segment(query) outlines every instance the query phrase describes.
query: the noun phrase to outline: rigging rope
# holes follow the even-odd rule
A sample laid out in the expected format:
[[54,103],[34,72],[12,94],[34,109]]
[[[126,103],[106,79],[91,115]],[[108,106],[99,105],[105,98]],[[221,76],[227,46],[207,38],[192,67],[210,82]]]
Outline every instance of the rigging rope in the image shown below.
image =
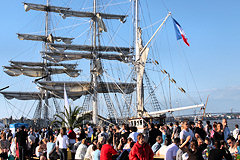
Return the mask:
[[[103,7],[104,8],[105,7],[105,8],[110,6],[115,6],[115,5],[126,4],[126,3],[130,3],[130,1],[128,0],[124,2],[120,2],[120,3],[108,4],[108,5],[106,5],[106,7],[105,7],[105,5],[102,6],[95,6],[100,8],[100,7]],[[93,9],[93,7],[86,7],[86,8],[82,8],[84,10],[85,9],[86,10],[86,9]],[[105,9],[104,10],[105,10]]]
[[200,93],[197,87],[196,81],[193,75],[190,65],[186,56],[186,54],[183,49],[182,45],[180,43],[179,41],[179,43],[181,48],[183,55],[184,58],[187,63],[188,68],[190,72],[192,78],[196,89],[199,97],[200,101],[203,102],[201,97],[200,94]]

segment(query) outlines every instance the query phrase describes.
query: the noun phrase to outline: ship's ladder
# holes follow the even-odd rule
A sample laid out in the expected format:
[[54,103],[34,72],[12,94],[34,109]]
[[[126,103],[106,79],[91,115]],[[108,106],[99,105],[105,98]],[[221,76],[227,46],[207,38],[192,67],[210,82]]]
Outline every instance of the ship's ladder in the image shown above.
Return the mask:
[[157,111],[161,110],[161,107],[159,101],[158,101],[154,91],[151,85],[150,80],[146,72],[144,72],[144,76],[145,76],[146,83],[150,97],[151,101],[151,105],[152,105],[155,111]]

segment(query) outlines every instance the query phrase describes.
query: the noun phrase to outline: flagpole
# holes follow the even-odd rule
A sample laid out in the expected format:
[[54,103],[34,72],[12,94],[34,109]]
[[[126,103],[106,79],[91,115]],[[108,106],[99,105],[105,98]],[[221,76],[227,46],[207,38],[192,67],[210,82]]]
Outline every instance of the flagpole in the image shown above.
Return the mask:
[[171,12],[169,12],[168,15],[167,15],[162,23],[155,32],[149,40],[142,50],[141,50],[140,55],[140,57],[145,50],[149,44],[156,35],[157,33],[161,28],[171,14]]

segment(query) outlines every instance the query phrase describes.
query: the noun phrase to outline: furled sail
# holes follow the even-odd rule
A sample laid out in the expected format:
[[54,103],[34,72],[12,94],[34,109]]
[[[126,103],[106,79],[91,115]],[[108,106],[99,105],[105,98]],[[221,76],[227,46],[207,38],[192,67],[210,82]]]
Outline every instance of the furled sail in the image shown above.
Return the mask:
[[[51,52],[47,52],[43,51],[40,53],[43,53],[45,59],[55,62],[66,61],[70,60],[87,59],[93,59],[93,55],[91,53],[77,52],[57,52],[55,51]],[[126,62],[124,63],[130,62],[132,61],[133,55],[113,54],[108,54],[98,53],[98,58],[103,59],[112,60],[116,60],[122,62]]]
[[9,61],[11,64],[12,66],[12,64],[18,66],[23,66],[34,67],[38,67],[53,66],[61,66],[65,68],[71,69],[75,69],[77,65],[78,64],[74,64],[60,63],[49,63],[35,62],[31,62],[15,61]]
[[[69,50],[86,51],[93,51],[93,46],[87,45],[75,45],[61,44],[57,44],[52,43],[48,44],[51,50],[56,51],[57,49],[57,51],[62,49],[65,50]],[[126,47],[122,47],[106,46],[98,46],[96,49],[96,51],[109,52],[118,52],[124,54],[130,54],[132,52],[131,48]]]
[[73,39],[75,38],[59,37],[57,37],[56,35],[56,37],[51,34],[47,35],[49,36],[41,35],[37,35],[27,34],[23,34],[17,33],[19,39],[22,40],[29,40],[38,41],[42,41],[50,43],[54,43],[54,41],[61,42],[61,41],[65,43],[66,44],[71,44]]
[[[70,8],[61,7],[53,6],[49,6],[38,4],[28,3],[24,3],[24,4],[25,11],[33,10],[40,11],[45,11],[58,13],[62,14],[62,16],[63,18],[68,17],[87,17],[91,18],[95,17],[95,16],[93,12],[88,12],[74,11],[70,10]],[[125,22],[125,17],[126,19],[127,15],[119,15],[113,14],[97,13],[98,14],[103,18],[106,19],[118,19],[122,22]]]
[[39,92],[0,92],[0,93],[4,95],[4,97],[10,100],[16,98],[14,99],[23,100],[40,100],[42,96],[44,99],[44,94],[43,94]]
[[[3,91],[5,92],[0,92],[4,97],[10,100],[16,98],[14,99],[23,100],[41,100],[45,99],[45,94],[44,94],[40,92],[20,92],[8,91],[10,92]],[[49,93],[48,98],[55,98],[64,99],[64,95],[63,93],[61,94],[52,94],[50,91],[50,95]],[[76,93],[75,95],[69,94],[68,97],[69,98],[73,100],[75,100],[81,97],[81,94],[77,95]]]
[[[58,93],[63,93],[64,89],[64,85],[65,85],[66,91],[69,93],[75,94],[79,93],[84,94],[84,95],[93,93],[93,89],[91,83],[89,82],[64,82],[44,81],[40,81],[38,82],[41,88],[52,91]],[[122,93],[129,94],[133,92],[136,86],[136,84],[134,83],[123,83],[105,82],[100,82],[99,84],[98,82],[97,92],[100,93]]]
[[[26,67],[18,66],[2,66],[7,70],[4,70],[4,72],[11,76],[19,76],[23,74],[23,75],[31,77],[42,77],[46,75],[46,71],[41,67],[30,68]],[[79,72],[81,70],[68,69],[48,68],[49,75],[50,74],[60,74],[64,73],[71,77],[78,77],[80,75]]]

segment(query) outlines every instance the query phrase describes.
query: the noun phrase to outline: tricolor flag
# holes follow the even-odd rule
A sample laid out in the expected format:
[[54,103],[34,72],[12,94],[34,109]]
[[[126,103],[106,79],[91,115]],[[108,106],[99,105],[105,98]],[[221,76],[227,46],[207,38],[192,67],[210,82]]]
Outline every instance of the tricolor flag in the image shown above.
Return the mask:
[[187,41],[186,35],[183,30],[179,23],[173,18],[172,17],[174,25],[174,26],[176,33],[177,40],[182,39],[183,39],[183,40],[189,47],[189,43]]

